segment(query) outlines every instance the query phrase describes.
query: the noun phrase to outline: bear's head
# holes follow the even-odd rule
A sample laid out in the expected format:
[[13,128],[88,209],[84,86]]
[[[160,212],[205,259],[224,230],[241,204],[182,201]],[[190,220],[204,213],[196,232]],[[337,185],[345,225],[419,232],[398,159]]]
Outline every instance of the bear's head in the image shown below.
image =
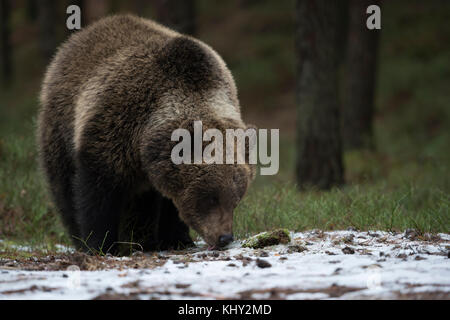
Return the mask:
[[[165,124],[157,130],[153,128],[150,133],[146,135],[147,139],[141,152],[145,167],[153,186],[166,197],[172,200],[178,210],[180,218],[200,235],[210,247],[222,247],[230,243],[233,239],[233,211],[245,194],[255,175],[255,164],[248,164],[248,140],[246,144],[245,163],[239,164],[235,161],[228,165],[224,157],[223,164],[213,163],[206,163],[204,158],[201,163],[181,164],[174,163],[171,158],[172,149],[178,143],[171,141],[170,133],[179,128],[184,128],[193,135],[192,121],[185,121],[181,124],[177,123]],[[209,128],[217,128],[225,134],[225,128],[223,123],[212,122],[208,123],[203,122],[203,132]],[[226,122],[226,128],[243,129],[249,128],[242,123]],[[226,154],[224,145],[224,156]]]
[[245,194],[248,188],[253,176],[252,168],[248,165],[207,164],[206,165],[189,168],[191,180],[186,184],[179,196],[174,198],[174,202],[179,211],[180,218],[200,235],[210,247],[222,247],[230,243],[233,239],[233,212],[236,207]]

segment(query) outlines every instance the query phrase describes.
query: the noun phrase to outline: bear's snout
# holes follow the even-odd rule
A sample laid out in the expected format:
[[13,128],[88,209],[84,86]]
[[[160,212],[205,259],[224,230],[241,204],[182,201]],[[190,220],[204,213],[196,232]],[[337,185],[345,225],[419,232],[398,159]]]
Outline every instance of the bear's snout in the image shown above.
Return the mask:
[[234,239],[232,234],[224,234],[219,237],[218,244],[219,247],[223,247],[227,245],[233,241]]

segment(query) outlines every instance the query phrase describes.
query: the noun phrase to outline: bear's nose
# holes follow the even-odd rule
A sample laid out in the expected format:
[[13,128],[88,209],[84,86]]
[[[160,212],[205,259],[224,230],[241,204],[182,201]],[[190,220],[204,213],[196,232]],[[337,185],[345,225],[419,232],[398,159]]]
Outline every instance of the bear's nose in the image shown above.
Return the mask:
[[219,238],[218,246],[223,247],[225,246],[234,240],[233,235],[231,234],[224,234],[226,235],[221,235]]

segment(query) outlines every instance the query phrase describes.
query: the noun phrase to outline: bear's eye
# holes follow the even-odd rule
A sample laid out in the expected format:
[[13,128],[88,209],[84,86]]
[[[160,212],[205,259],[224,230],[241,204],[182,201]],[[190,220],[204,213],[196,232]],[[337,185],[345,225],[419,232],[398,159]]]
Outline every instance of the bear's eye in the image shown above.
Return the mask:
[[214,195],[211,196],[207,198],[207,202],[209,207],[213,207],[218,206],[219,202],[219,200],[218,196]]
[[212,208],[213,209],[219,206],[219,198],[217,194],[213,194],[208,192],[209,193],[204,193],[197,201],[196,206],[196,210],[200,213],[206,214],[210,212]]
[[233,181],[236,185],[237,184],[240,182],[241,178],[241,176],[237,173],[236,172],[233,176]]

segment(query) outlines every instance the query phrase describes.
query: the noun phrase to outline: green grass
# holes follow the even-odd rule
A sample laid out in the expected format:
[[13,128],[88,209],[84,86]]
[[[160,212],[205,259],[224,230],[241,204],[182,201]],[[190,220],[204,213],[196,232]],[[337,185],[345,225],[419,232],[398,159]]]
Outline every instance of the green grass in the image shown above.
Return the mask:
[[[347,183],[344,187],[326,192],[312,190],[300,193],[294,184],[295,140],[281,131],[280,152],[280,173],[273,177],[258,177],[235,212],[234,232],[238,238],[280,227],[298,231],[312,229],[334,230],[352,227],[363,230],[376,229],[400,231],[412,227],[422,232],[450,232],[449,194],[450,97],[448,93],[450,80],[450,5],[428,6],[418,2],[406,7],[396,3],[385,5],[383,12],[383,27],[376,102],[377,112],[375,126],[376,152],[354,152],[345,154],[346,178]],[[0,93],[0,239],[32,246],[50,248],[56,243],[68,244],[69,240],[52,205],[41,174],[38,169],[34,133],[37,108],[37,94],[43,70],[32,63],[38,45],[30,41],[18,48],[15,60],[17,74],[15,84]],[[261,105],[248,103],[249,107],[276,107],[281,95],[292,88],[293,67],[292,38],[288,31],[292,24],[290,18],[285,21],[276,1],[269,1],[260,7],[252,5],[246,12],[230,16],[239,23],[251,19],[244,31],[245,36],[220,37],[217,43],[207,41],[224,53],[235,76],[244,101],[262,101]],[[214,40],[216,21],[229,30],[240,31],[236,26],[228,26],[223,13],[235,9],[227,3],[212,13],[210,18],[203,18],[202,38]],[[201,1],[200,9],[204,12],[211,10],[209,2]],[[246,38],[250,33],[255,36],[250,41]]]
[[[431,173],[433,177],[429,176],[430,172],[420,173],[413,179],[409,179],[402,175],[398,183],[383,179],[373,183],[350,185],[340,189],[334,189],[329,192],[308,191],[300,194],[294,184],[269,184],[261,189],[254,188],[239,206],[236,213],[235,230],[238,237],[245,237],[253,233],[281,227],[291,230],[306,230],[311,229],[334,230],[345,229],[352,227],[362,230],[384,230],[401,231],[407,228],[414,228],[423,233],[428,232],[449,232],[450,228],[449,210],[450,200],[449,193],[443,190],[448,190],[448,169],[442,170],[437,169]],[[414,168],[422,172],[423,168]]]
[[[247,196],[236,210],[235,231],[240,238],[258,232],[279,227],[297,230],[317,228],[322,229],[344,229],[351,226],[362,230],[379,229],[400,231],[409,228],[415,228],[422,232],[450,232],[449,194],[450,188],[449,170],[450,158],[450,98],[447,91],[450,86],[450,23],[450,5],[398,1],[383,7],[382,33],[377,86],[375,131],[377,152],[355,152],[344,154],[347,186],[327,192],[310,191],[299,194],[294,183],[294,163],[295,147],[293,139],[284,137],[280,142],[280,173],[275,177],[258,177]],[[276,68],[277,64],[288,65],[291,60],[285,52],[292,40],[290,33],[280,31],[292,22],[289,15],[284,24],[274,24],[265,32],[254,34],[254,49],[260,57],[265,55],[265,44],[278,45],[279,51],[270,51],[263,66],[252,74],[253,80],[247,85],[256,87],[254,97],[267,83],[281,91],[283,82],[277,79],[278,74],[269,72],[270,68]],[[237,72],[237,81],[247,82],[245,72]],[[270,87],[264,96],[275,106]],[[251,59],[251,65],[258,66],[259,59]],[[270,4],[266,3],[260,10],[265,11]],[[247,91],[246,96],[253,96]],[[292,76],[287,72],[286,78]]]
[[0,238],[11,238],[25,242],[31,245],[58,242],[66,242],[66,237],[51,205],[42,174],[38,169],[36,149],[33,133],[33,123],[24,124],[28,133],[23,135],[7,134],[1,136],[0,143],[0,217]]

